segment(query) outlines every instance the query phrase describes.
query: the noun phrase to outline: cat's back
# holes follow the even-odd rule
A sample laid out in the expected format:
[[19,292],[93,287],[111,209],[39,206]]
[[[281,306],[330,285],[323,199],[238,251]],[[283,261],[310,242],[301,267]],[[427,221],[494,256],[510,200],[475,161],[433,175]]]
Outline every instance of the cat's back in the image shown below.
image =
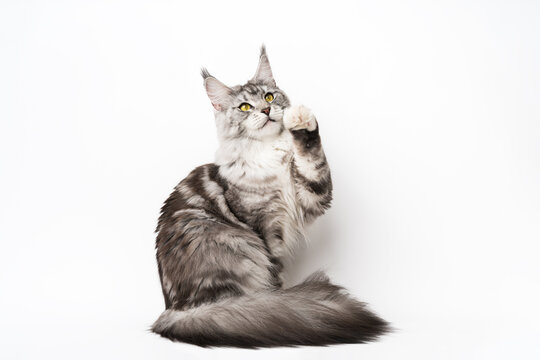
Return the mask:
[[157,227],[156,250],[158,265],[166,306],[181,310],[223,297],[237,296],[255,289],[260,289],[277,286],[275,265],[271,262],[263,241],[246,225],[238,221],[228,208],[224,195],[228,186],[227,182],[219,177],[218,168],[215,164],[206,164],[196,168],[178,184],[163,205]]
[[161,213],[158,223],[157,232],[167,226],[171,226],[175,223],[184,215],[190,215],[205,218],[216,218],[222,221],[229,222],[235,219],[231,219],[228,209],[222,204],[222,197],[228,186],[225,180],[220,177],[218,173],[218,166],[212,162],[198,167],[191,171],[174,189],[165,202],[161,209]]

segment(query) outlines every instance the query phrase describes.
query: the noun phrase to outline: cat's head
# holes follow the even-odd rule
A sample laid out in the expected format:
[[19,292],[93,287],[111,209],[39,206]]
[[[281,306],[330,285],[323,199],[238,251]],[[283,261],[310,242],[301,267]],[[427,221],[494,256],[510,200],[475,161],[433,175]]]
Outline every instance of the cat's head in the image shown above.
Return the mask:
[[289,100],[285,93],[276,86],[264,45],[261,50],[258,68],[253,78],[243,85],[229,87],[210,75],[206,69],[201,70],[205,88],[215,110],[216,122],[220,138],[224,139],[247,138],[262,140],[277,136],[284,130],[283,123],[283,115],[285,108],[290,106]]

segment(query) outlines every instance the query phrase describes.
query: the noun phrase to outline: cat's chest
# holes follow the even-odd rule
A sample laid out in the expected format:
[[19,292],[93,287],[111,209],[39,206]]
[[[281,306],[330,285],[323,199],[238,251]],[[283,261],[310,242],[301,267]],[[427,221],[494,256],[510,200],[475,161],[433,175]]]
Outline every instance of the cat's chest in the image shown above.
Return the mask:
[[284,166],[282,170],[268,173],[254,180],[242,182],[233,183],[227,197],[230,203],[249,218],[257,218],[259,222],[270,217],[281,216],[295,218],[298,207],[294,182],[288,167]]
[[263,237],[272,249],[272,253],[277,256],[283,256],[291,252],[304,237],[304,227],[302,209],[299,205],[295,185],[291,171],[291,164],[293,155],[290,140],[285,137],[272,144],[243,152],[241,157],[234,161],[220,166],[220,174],[229,181],[231,186],[226,193],[226,199],[232,212],[242,221]]
[[291,253],[298,243],[304,239],[304,230],[303,215],[299,206],[294,182],[289,167],[284,167],[281,171],[270,174],[258,183],[253,183],[249,186],[236,184],[232,186],[227,193],[227,201],[233,212],[245,223],[265,239],[273,255],[283,257]]

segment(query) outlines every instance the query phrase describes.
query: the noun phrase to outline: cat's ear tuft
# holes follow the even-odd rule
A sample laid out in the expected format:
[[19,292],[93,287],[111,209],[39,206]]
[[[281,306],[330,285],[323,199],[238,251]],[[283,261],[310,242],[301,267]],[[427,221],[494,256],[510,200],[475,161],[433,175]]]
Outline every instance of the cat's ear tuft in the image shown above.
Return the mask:
[[276,83],[274,79],[266,51],[264,43],[261,47],[259,62],[257,70],[252,80],[254,82],[261,82],[269,84],[272,86],[276,86]]
[[219,111],[223,110],[226,106],[229,101],[232,90],[224,84],[212,76],[210,74],[204,67],[201,71],[201,74],[204,80],[204,85],[208,96],[214,108]]
[[209,72],[206,68],[202,67],[204,68],[201,68],[201,76],[202,76],[204,80],[209,77],[211,77],[210,73]]

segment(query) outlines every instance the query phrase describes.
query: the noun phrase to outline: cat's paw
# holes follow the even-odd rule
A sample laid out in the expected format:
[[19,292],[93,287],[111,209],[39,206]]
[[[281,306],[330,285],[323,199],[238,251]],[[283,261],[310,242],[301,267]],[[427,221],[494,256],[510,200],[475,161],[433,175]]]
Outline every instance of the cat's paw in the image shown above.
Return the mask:
[[309,131],[314,131],[317,127],[317,123],[316,119],[311,110],[303,105],[294,105],[287,109],[286,110],[283,119],[285,128],[291,130],[297,130],[306,129]]

